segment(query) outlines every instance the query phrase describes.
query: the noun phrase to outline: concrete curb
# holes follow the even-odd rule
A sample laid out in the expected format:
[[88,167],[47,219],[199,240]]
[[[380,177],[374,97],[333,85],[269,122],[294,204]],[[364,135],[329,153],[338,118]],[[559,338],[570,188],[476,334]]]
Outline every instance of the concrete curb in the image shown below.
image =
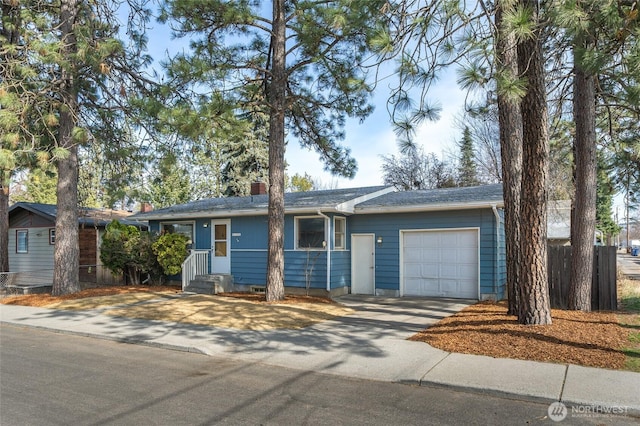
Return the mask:
[[[394,313],[389,309],[368,309],[359,317],[351,317],[341,321],[330,321],[295,332],[284,330],[254,332],[131,318],[106,316],[97,311],[68,311],[0,305],[0,324],[37,329],[63,334],[100,339],[222,358],[233,357],[239,360],[325,374],[383,382],[391,382],[415,386],[441,387],[458,391],[547,404],[560,401],[568,406],[586,409],[619,407],[629,417],[640,417],[640,373],[538,362],[445,352],[423,343],[405,340],[415,329],[405,309]],[[415,314],[421,324],[425,317]]]

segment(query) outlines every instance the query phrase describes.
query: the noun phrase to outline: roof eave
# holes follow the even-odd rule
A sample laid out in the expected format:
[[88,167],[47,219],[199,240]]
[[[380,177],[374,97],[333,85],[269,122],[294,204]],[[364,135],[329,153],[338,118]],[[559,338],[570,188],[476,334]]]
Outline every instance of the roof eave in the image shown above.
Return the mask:
[[432,211],[459,210],[465,210],[489,208],[497,207],[502,208],[504,204],[503,200],[499,200],[495,201],[491,201],[456,203],[423,204],[421,205],[399,206],[384,206],[356,207],[355,213],[360,214],[400,213],[406,213]]
[[[143,216],[133,218],[140,221],[163,220],[191,220],[201,218],[221,218],[255,216],[263,216],[268,214],[268,208],[260,208],[258,209],[248,209],[228,210],[230,209],[212,211],[176,212],[169,212],[158,214],[146,214]],[[338,213],[349,214],[354,212],[342,209],[340,206],[319,206],[317,207],[293,208],[289,209],[285,207],[285,214],[315,214],[319,211],[331,213]]]
[[18,208],[22,208],[22,209],[37,215],[46,219],[53,220],[55,221],[56,218],[55,215],[51,215],[38,209],[32,207],[27,203],[23,203],[19,202],[9,207],[8,213],[12,212]]

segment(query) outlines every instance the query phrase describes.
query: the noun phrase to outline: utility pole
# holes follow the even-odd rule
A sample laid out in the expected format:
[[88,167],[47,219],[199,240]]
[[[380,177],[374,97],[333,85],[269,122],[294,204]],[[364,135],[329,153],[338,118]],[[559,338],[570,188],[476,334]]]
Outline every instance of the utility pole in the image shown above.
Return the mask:
[[[630,234],[629,221],[629,196],[630,198],[629,189],[629,185],[627,185],[627,190],[625,196],[626,221],[626,249],[627,253],[630,253],[630,237],[629,239]],[[628,180],[629,182],[629,177]]]

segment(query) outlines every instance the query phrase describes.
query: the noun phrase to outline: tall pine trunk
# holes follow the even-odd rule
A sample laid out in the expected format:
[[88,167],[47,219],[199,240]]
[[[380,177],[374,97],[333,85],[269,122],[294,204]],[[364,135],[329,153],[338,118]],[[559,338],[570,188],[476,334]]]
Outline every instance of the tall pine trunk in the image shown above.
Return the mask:
[[271,78],[268,90],[268,100],[270,107],[269,150],[269,192],[268,215],[268,258],[266,288],[266,301],[275,301],[284,299],[284,172],[285,136],[286,82],[286,24],[284,14],[284,6],[285,0],[273,0],[273,15],[271,47],[272,51],[272,57]]
[[589,47],[587,42],[577,42],[578,49],[574,49],[574,88],[573,107],[574,121],[576,130],[574,144],[575,178],[575,192],[574,207],[572,216],[571,239],[572,251],[571,274],[568,303],[569,309],[591,311],[591,288],[593,269],[595,224],[596,220],[597,155],[596,150],[595,115],[595,76],[586,71],[581,64],[580,54],[576,50]]
[[10,180],[8,177],[9,173],[6,171],[1,171],[0,176],[3,182],[0,182],[0,272],[9,272],[9,245],[8,241],[9,229],[9,216],[8,212],[9,206],[9,194]]
[[547,277],[547,181],[549,154],[546,92],[540,33],[539,7],[538,0],[520,0],[519,4],[531,11],[535,29],[531,35],[519,41],[517,50],[519,74],[527,79],[527,90],[521,104],[523,135],[523,166],[520,219],[520,244],[522,260],[522,270],[519,297],[519,310],[518,321],[522,324],[551,324],[551,314],[550,310]]
[[[505,227],[508,315],[518,315],[518,289],[520,285],[521,264],[520,251],[520,201],[522,166],[522,119],[519,102],[513,94],[507,93],[508,89],[499,85],[497,98],[499,117],[499,132],[502,166],[503,192],[505,208]],[[496,59],[499,72],[504,75],[499,80],[513,80],[518,74],[517,50],[515,37],[510,34],[503,21],[504,11],[503,2],[498,2],[495,19],[497,31],[496,38]]]
[[61,68],[61,86],[60,90],[63,104],[60,110],[58,144],[67,150],[68,154],[65,158],[58,159],[57,165],[58,171],[57,195],[56,240],[54,248],[54,270],[52,294],[57,295],[73,293],[80,290],[79,279],[78,198],[77,192],[78,180],[78,170],[77,143],[74,137],[74,131],[77,122],[78,102],[75,55],[77,48],[74,26],[78,11],[78,0],[62,0],[60,11],[60,37],[65,60],[69,61],[69,66]]
[[[0,268],[0,272],[9,272],[9,244],[8,240],[9,230],[9,218],[8,214],[9,206],[10,185],[13,168],[10,166],[0,171]],[[3,18],[0,24],[0,33],[8,45],[13,45],[17,46],[19,42],[19,30],[22,24],[21,19],[21,8],[25,7],[18,2],[3,2],[0,6]],[[6,49],[0,57],[0,60],[7,64],[14,59],[15,52],[19,49]]]

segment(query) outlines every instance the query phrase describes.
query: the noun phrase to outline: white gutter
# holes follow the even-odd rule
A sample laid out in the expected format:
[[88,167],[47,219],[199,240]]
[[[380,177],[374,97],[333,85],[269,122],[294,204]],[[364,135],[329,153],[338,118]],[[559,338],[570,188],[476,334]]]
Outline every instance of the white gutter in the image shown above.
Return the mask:
[[330,279],[331,271],[331,221],[330,217],[324,214],[318,209],[317,214],[323,217],[327,222],[327,240],[326,244],[327,252],[326,260],[327,258],[326,275],[326,289],[330,294],[331,288],[331,283]]
[[477,203],[455,203],[433,204],[416,205],[406,206],[381,206],[356,208],[355,214],[370,214],[393,213],[401,213],[424,212],[434,211],[457,210],[465,210],[497,207],[498,206],[502,207],[502,203],[475,202]]
[[500,252],[499,248],[500,244],[499,245],[500,239],[500,223],[501,219],[499,214],[497,210],[497,207],[494,203],[491,207],[495,217],[496,221],[496,247],[495,254],[496,252],[495,259],[495,274],[496,276],[494,282],[494,290],[497,298],[497,290],[499,266],[499,252]]
[[[156,220],[173,220],[196,219],[206,219],[251,216],[266,216],[268,213],[267,208],[261,209],[249,209],[235,210],[231,209],[219,210],[202,210],[190,212],[163,212],[156,214],[150,213],[146,213],[142,216],[134,215],[127,218],[129,220],[143,221]],[[308,207],[310,208],[285,209],[285,214],[314,214],[318,212],[318,207]],[[348,215],[353,213],[352,211],[344,210],[334,207],[323,207],[323,211]]]

